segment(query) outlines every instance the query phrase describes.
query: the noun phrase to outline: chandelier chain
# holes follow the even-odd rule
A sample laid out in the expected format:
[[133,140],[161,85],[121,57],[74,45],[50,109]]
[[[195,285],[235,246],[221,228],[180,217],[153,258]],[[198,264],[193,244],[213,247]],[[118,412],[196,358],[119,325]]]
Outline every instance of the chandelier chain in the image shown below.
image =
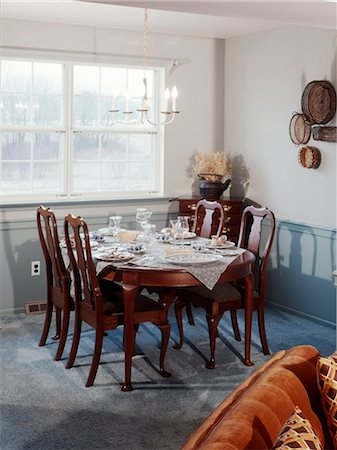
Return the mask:
[[144,77],[146,77],[146,73],[148,68],[148,11],[146,8],[144,11],[144,34],[143,55],[144,73]]

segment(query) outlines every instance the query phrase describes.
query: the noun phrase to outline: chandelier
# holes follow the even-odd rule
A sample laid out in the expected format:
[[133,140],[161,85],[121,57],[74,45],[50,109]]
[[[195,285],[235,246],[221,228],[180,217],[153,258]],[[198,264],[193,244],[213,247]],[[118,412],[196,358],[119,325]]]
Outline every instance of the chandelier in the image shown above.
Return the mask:
[[[125,106],[125,110],[121,112],[125,116],[125,120],[120,120],[117,115],[122,110],[115,108],[115,95],[113,96],[112,107],[109,112],[113,113],[113,124],[131,125],[146,124],[146,122],[154,126],[167,125],[173,122],[179,112],[176,105],[177,91],[176,85],[174,86],[171,93],[167,87],[164,96],[165,100],[163,110],[161,112],[163,120],[155,122],[149,118],[150,107],[148,101],[147,76],[146,76],[148,65],[148,12],[145,8],[144,13],[143,62],[143,74],[144,94],[141,100],[140,108],[135,108],[139,115],[138,119],[134,120],[129,120],[134,111],[129,109],[129,100],[128,95],[126,95]],[[169,108],[170,98],[172,99],[171,108]]]

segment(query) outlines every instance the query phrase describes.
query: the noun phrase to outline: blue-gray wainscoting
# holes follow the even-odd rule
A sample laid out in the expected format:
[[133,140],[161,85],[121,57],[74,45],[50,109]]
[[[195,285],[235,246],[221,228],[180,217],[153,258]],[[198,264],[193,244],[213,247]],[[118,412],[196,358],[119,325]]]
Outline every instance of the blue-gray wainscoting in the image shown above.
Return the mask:
[[332,274],[336,267],[336,230],[315,226],[310,226],[290,221],[278,221],[275,238],[268,269],[266,301],[294,313],[299,314],[333,327],[336,323],[336,291]]

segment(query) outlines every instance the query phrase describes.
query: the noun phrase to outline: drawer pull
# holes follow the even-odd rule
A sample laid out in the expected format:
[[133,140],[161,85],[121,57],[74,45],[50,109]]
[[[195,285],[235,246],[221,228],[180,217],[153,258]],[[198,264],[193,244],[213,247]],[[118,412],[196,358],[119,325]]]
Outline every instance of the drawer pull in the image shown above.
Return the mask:
[[231,231],[231,227],[224,227],[222,231],[224,234],[229,233]]
[[230,205],[223,205],[223,210],[226,212],[230,211],[232,208],[232,206]]
[[230,217],[232,216],[229,216],[224,219],[224,223],[226,223],[230,222],[232,218]]
[[189,204],[188,206],[187,204],[187,208],[193,210],[197,209],[196,208],[196,204]]

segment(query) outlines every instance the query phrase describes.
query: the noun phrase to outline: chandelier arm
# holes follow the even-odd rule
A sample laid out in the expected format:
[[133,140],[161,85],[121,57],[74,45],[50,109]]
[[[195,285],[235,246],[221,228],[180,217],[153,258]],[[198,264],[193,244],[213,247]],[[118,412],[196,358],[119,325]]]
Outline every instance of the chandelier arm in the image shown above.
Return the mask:
[[166,114],[167,116],[172,115],[170,119],[168,120],[165,119],[164,121],[160,122],[157,123],[152,121],[148,118],[147,113],[145,117],[147,121],[147,122],[154,126],[158,126],[167,125],[173,122],[175,118],[176,114],[176,112],[173,112],[171,113]]
[[145,116],[144,111],[140,111],[140,113],[141,113],[139,118],[133,121],[124,121],[117,118],[116,113],[120,111],[118,110],[113,110],[115,111],[110,110],[110,112],[113,112],[113,122],[116,123],[123,125],[137,125],[141,123],[144,123],[144,120]]

